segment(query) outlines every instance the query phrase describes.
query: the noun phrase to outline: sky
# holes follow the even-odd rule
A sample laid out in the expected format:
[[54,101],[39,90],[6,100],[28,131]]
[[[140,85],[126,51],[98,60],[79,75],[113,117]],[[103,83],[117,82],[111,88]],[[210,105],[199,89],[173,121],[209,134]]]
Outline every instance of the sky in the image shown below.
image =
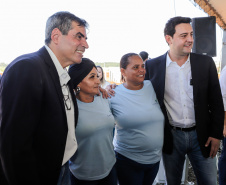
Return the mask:
[[[190,0],[101,0],[19,0],[2,0],[0,4],[0,33],[1,37],[0,52],[0,62],[9,63],[18,56],[36,51],[44,45],[45,24],[48,17],[58,11],[68,11],[85,20],[89,23],[89,29],[87,33],[89,47],[83,56],[89,58],[95,62],[119,62],[122,55],[131,52],[139,53],[141,51],[147,51],[152,59],[153,58],[163,54],[168,50],[168,46],[165,41],[163,33],[164,27],[167,20],[174,16],[199,17],[207,17],[207,14],[197,6],[196,8]],[[222,31],[217,25],[217,57],[213,57],[217,60],[220,60],[221,54],[221,43],[223,35]]]

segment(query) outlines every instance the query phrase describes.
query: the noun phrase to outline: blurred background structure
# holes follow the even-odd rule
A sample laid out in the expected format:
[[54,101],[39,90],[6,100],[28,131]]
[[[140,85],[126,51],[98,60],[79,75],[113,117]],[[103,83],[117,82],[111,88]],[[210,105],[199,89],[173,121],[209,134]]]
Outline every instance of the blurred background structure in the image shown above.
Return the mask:
[[121,56],[126,53],[133,52],[138,53],[141,51],[147,51],[152,59],[166,52],[168,48],[163,35],[163,30],[166,22],[170,17],[177,16],[185,16],[193,18],[198,17],[216,16],[216,57],[213,57],[219,72],[222,61],[222,52],[222,43],[225,26],[225,17],[224,13],[225,1],[219,0],[164,0],[158,1],[144,0],[140,1],[132,0],[82,0],[84,1],[73,0],[57,1],[51,0],[46,1],[42,0],[36,1],[23,0],[19,1],[13,0],[9,0],[1,2],[0,11],[0,18],[1,24],[0,35],[2,35],[0,50],[0,73],[4,71],[5,66],[18,56],[23,54],[32,52],[38,50],[44,43],[44,39],[45,23],[48,17],[57,11],[69,11],[87,20],[90,26],[88,33],[88,37],[89,49],[85,52],[84,57],[90,58],[96,63],[101,63],[101,66],[106,68],[106,79],[113,82],[119,83],[120,75],[119,69],[115,68],[115,64],[111,66],[108,64],[119,63]]

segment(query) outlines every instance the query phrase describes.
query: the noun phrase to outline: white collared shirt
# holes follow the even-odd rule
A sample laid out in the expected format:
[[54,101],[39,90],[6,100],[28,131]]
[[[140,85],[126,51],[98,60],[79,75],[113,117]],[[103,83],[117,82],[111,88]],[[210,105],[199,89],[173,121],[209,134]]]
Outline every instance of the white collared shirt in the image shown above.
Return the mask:
[[65,94],[65,90],[69,97],[70,105],[71,109],[69,110],[68,111],[65,104],[65,108],[66,113],[68,128],[68,132],[65,150],[63,159],[62,164],[63,165],[71,158],[76,151],[78,146],[77,143],[77,141],[75,135],[75,127],[74,110],[74,106],[69,88],[67,84],[70,79],[70,77],[66,69],[63,69],[63,68],[55,55],[49,47],[45,45],[45,47],[50,55],[51,58],[57,70],[57,74],[58,73],[61,86],[62,90],[62,93]]
[[191,85],[191,80],[192,78],[191,73],[190,58],[190,54],[186,62],[180,67],[177,63],[172,61],[167,53],[166,66],[165,88],[164,97],[164,101],[167,111],[170,124],[174,126],[184,128],[188,128],[194,126],[195,124],[194,102],[193,101],[193,85]]

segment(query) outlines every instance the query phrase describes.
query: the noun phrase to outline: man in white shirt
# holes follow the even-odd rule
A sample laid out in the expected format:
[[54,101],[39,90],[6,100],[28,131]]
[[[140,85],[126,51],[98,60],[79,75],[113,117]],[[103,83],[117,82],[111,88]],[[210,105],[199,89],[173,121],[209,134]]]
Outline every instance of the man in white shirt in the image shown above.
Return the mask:
[[217,176],[216,161],[215,157],[219,147],[220,139],[222,138],[224,114],[222,98],[215,63],[211,57],[197,54],[191,52],[193,44],[193,32],[190,18],[182,17],[173,17],[166,24],[164,31],[166,41],[169,46],[169,51],[165,54],[154,59],[149,60],[145,62],[146,71],[146,75],[145,79],[150,79],[156,92],[159,103],[165,116],[165,131],[164,136],[163,159],[166,173],[167,185],[180,185],[182,176],[185,155],[187,155],[193,167],[198,184],[212,185],[216,185],[217,181]]
[[7,66],[1,80],[0,89],[0,157],[4,175],[9,185],[41,185],[59,185],[68,184],[67,179],[65,176],[67,169],[68,161],[77,149],[77,143],[75,135],[75,128],[77,123],[78,113],[76,100],[73,94],[70,78],[65,68],[70,65],[76,63],[80,63],[86,48],[88,48],[86,30],[88,26],[86,21],[68,12],[57,12],[48,19],[46,24],[45,39],[45,46],[36,52],[18,57]]

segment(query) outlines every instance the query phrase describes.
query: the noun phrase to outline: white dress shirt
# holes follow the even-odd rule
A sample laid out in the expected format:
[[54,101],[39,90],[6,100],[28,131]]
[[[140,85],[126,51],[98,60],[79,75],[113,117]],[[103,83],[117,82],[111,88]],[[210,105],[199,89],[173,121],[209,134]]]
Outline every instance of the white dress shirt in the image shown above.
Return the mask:
[[[57,70],[59,77],[63,95],[69,95],[69,102],[68,106],[71,107],[69,111],[66,106],[66,104],[65,107],[67,120],[68,128],[68,133],[67,138],[64,155],[63,159],[62,164],[63,165],[71,158],[76,151],[78,146],[77,143],[77,141],[75,135],[75,127],[74,110],[74,106],[69,88],[67,84],[70,79],[70,77],[66,69],[63,69],[63,68],[55,55],[49,47],[45,45],[46,48]],[[56,137],[58,137],[57,134]],[[65,103],[65,99],[64,102]]]
[[167,110],[169,121],[171,125],[176,127],[187,128],[195,126],[195,115],[194,111],[193,92],[193,87],[191,83],[192,79],[191,72],[190,59],[190,55],[188,58],[186,62],[180,67],[177,63],[172,61],[167,53],[166,66],[165,88],[164,97],[164,102]]
[[219,78],[221,89],[223,99],[224,107],[224,111],[226,111],[226,65],[222,70],[220,74],[220,80]]

